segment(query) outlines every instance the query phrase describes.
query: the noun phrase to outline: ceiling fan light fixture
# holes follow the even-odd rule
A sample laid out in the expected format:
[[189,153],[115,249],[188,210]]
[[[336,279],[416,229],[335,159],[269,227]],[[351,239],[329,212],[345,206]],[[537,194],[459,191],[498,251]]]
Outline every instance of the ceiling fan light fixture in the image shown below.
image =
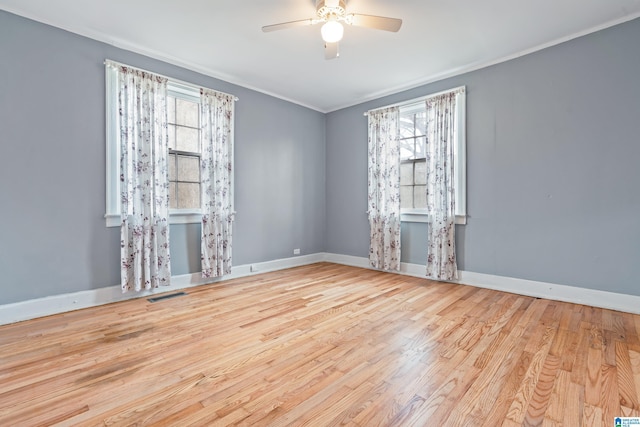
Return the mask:
[[344,34],[344,24],[392,32],[397,32],[403,23],[401,19],[380,16],[359,14],[351,13],[347,14],[346,9],[346,0],[315,0],[316,6],[316,18],[285,22],[278,24],[263,26],[261,31],[268,32],[302,26],[307,26],[322,23],[321,32],[322,39],[325,43],[325,59],[333,59],[339,57],[338,44],[342,39]]
[[335,43],[341,40],[343,36],[344,29],[341,23],[335,20],[328,20],[321,28],[321,32],[322,38],[325,42],[330,43]]

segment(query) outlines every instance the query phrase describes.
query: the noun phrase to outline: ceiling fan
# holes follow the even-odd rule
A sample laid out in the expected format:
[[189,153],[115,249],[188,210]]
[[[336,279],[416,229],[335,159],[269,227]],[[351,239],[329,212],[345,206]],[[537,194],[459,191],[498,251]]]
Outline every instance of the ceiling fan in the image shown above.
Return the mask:
[[313,25],[320,23],[324,23],[321,28],[321,34],[325,44],[325,59],[333,59],[339,57],[339,50],[338,43],[342,38],[344,29],[342,24],[353,25],[363,27],[395,32],[399,30],[402,24],[402,20],[394,18],[358,14],[346,12],[346,0],[316,0],[316,18],[294,21],[271,25],[263,26],[261,31],[268,32],[295,27]]

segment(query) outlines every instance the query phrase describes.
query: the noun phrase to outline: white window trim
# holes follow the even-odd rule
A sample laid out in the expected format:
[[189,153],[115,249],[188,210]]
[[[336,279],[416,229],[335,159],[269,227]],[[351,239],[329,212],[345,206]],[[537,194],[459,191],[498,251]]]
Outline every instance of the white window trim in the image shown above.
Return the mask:
[[[431,223],[432,219],[430,215],[425,211],[415,210],[411,211],[407,210],[403,210],[401,213],[401,222],[429,223]],[[467,223],[466,222],[467,217],[464,215],[455,215],[455,224],[463,225]]]
[[108,64],[105,68],[106,86],[106,195],[106,212],[105,217],[107,227],[115,227],[121,225],[121,219],[119,199],[120,193],[119,165],[120,159],[120,135],[118,131],[117,99],[116,95],[117,81],[117,74],[115,66]]
[[202,219],[202,209],[170,209],[169,212],[170,217],[168,222],[171,224],[179,224],[200,223]]
[[[466,91],[464,85],[453,89],[396,104],[400,106],[401,114],[404,109],[414,110],[419,103],[424,103],[428,99],[442,94],[457,91],[457,103],[458,136],[454,150],[454,155],[456,159],[454,166],[454,171],[456,182],[456,201],[455,224],[466,224],[467,215],[466,208]],[[401,209],[401,222],[407,222],[431,223],[431,218],[425,209]]]
[[[121,225],[120,202],[120,180],[119,173],[120,151],[120,134],[118,130],[117,99],[117,72],[116,63],[108,60],[105,62],[106,92],[106,212],[104,216],[107,227],[117,227]],[[168,94],[174,97],[200,103],[200,87],[181,81],[169,78],[168,85]],[[178,224],[200,223],[202,219],[202,209],[169,209],[169,224]],[[234,180],[231,182],[231,194],[234,195]],[[232,125],[231,136],[233,138],[234,127]],[[233,151],[230,155],[233,163]],[[232,212],[234,202],[232,195]]]

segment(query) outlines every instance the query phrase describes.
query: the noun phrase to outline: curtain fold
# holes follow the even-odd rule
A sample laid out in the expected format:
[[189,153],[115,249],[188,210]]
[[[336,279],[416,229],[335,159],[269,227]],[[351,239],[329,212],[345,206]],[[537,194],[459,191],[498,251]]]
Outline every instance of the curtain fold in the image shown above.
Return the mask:
[[229,95],[206,89],[201,89],[201,141],[202,145],[201,176],[202,228],[201,253],[202,277],[217,277],[231,273],[232,259],[232,225],[234,220],[232,186],[233,170],[233,134],[232,130],[235,98]]
[[431,221],[428,228],[428,248],[426,276],[438,280],[450,280],[457,279],[457,269],[455,247],[455,198],[454,175],[454,147],[457,134],[456,123],[456,103],[457,95],[455,91],[431,98],[426,101],[427,119],[427,147],[426,151],[427,169],[427,208]]
[[391,107],[369,112],[368,119],[368,215],[370,226],[370,248],[369,255],[371,266],[379,269],[400,271],[400,156],[399,133],[399,107]]
[[155,288],[170,283],[169,226],[168,219],[169,213],[167,159],[168,147],[167,124],[167,79],[121,65],[118,69],[118,101],[120,134],[121,248],[121,286],[123,292]]

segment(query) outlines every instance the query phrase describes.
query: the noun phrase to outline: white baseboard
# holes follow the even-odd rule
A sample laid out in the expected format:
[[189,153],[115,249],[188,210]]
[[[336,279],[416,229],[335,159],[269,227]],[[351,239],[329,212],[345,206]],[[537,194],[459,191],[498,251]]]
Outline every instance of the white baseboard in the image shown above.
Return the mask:
[[[530,280],[472,272],[459,270],[459,279],[455,283],[507,292],[516,294],[597,307],[636,314],[640,314],[640,296],[616,293],[605,291]],[[368,258],[326,253],[325,260],[331,262],[371,269]],[[401,269],[399,273],[412,276],[426,278],[426,266],[417,264],[401,263]]]
[[353,256],[337,254],[329,253],[324,253],[324,261],[334,263],[351,266],[372,269],[368,258]]
[[460,278],[457,283],[518,294],[596,307],[631,313],[640,314],[640,296],[591,289],[516,278],[464,271],[460,271]]
[[0,305],[0,325],[13,323],[26,320],[121,301],[136,298],[148,297],[156,294],[170,292],[209,283],[289,268],[324,261],[324,253],[313,254],[232,267],[232,274],[219,278],[211,278],[203,279],[200,272],[196,273],[175,276],[171,277],[171,285],[148,291],[122,293],[120,285],[111,286],[97,289],[51,296],[8,304]]
[[[0,306],[0,325],[116,302],[134,298],[148,297],[155,294],[175,291],[195,286],[310,264],[323,261],[352,266],[371,269],[368,258],[329,253],[312,254],[251,264],[247,264],[233,267],[230,275],[214,279],[203,279],[200,273],[173,276],[171,285],[151,291],[123,294],[119,285],[102,288],[35,299]],[[459,279],[456,283],[517,294],[586,305],[631,313],[640,314],[640,296],[615,293],[603,291],[494,275],[464,271],[459,271]],[[399,274],[425,278],[425,265],[402,263]]]

